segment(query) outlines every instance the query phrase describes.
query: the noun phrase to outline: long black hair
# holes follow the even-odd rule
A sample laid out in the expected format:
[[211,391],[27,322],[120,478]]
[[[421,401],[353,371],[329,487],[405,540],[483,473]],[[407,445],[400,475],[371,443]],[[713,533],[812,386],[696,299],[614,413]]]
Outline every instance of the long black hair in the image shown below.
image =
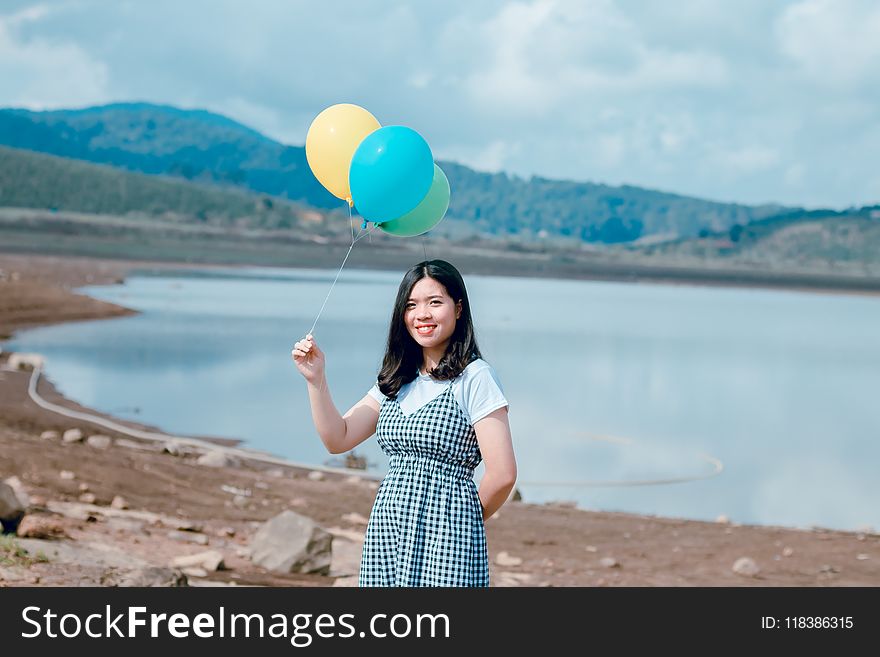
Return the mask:
[[377,378],[379,390],[387,397],[394,399],[403,385],[414,380],[423,361],[422,347],[413,339],[405,324],[406,306],[414,286],[419,280],[428,277],[440,283],[455,303],[461,302],[461,312],[442,358],[430,372],[433,377],[442,380],[456,379],[470,362],[482,356],[477,345],[468,297],[463,279],[457,269],[445,260],[429,260],[418,263],[407,271],[399,287],[391,318],[386,349],[382,367]]

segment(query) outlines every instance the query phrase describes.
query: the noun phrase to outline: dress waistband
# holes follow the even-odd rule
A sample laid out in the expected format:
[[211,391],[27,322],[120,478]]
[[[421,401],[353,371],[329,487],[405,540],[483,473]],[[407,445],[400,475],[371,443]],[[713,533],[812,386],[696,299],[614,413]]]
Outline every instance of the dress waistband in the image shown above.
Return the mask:
[[466,466],[439,459],[433,457],[399,454],[395,454],[390,457],[389,470],[393,470],[417,463],[431,469],[436,469],[444,473],[460,479],[473,479],[474,473],[474,469]]

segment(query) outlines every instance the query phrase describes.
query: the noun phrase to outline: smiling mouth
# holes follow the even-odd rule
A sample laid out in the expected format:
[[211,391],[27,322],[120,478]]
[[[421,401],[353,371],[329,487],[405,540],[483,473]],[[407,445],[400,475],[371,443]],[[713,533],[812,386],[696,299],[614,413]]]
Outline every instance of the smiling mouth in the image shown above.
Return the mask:
[[423,326],[417,327],[417,332],[420,334],[428,334],[432,332],[436,327],[436,325],[425,325],[427,326]]

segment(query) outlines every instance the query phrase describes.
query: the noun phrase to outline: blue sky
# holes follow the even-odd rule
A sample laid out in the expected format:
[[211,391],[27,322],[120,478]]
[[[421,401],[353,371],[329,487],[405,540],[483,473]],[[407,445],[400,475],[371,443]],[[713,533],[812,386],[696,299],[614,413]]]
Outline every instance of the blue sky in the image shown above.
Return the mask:
[[581,0],[397,2],[264,0],[236,1],[105,1],[75,0],[40,3],[0,0],[0,105],[45,109],[139,100],[210,109],[239,120],[285,143],[303,145],[310,121],[324,106],[351,101],[369,109],[383,125],[406,124],[424,134],[437,158],[462,162],[479,170],[640,186],[726,201],[836,207],[880,203],[880,2],[869,0],[679,0],[669,3],[641,0]]

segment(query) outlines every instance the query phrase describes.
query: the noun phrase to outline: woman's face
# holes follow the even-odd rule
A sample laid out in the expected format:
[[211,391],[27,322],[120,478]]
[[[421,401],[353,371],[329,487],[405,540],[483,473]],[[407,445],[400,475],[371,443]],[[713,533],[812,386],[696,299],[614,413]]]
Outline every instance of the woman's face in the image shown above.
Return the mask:
[[404,321],[410,334],[417,343],[424,348],[441,347],[450,339],[455,329],[456,323],[461,313],[461,302],[454,303],[444,286],[434,279],[427,277],[421,279],[414,285],[405,307]]

